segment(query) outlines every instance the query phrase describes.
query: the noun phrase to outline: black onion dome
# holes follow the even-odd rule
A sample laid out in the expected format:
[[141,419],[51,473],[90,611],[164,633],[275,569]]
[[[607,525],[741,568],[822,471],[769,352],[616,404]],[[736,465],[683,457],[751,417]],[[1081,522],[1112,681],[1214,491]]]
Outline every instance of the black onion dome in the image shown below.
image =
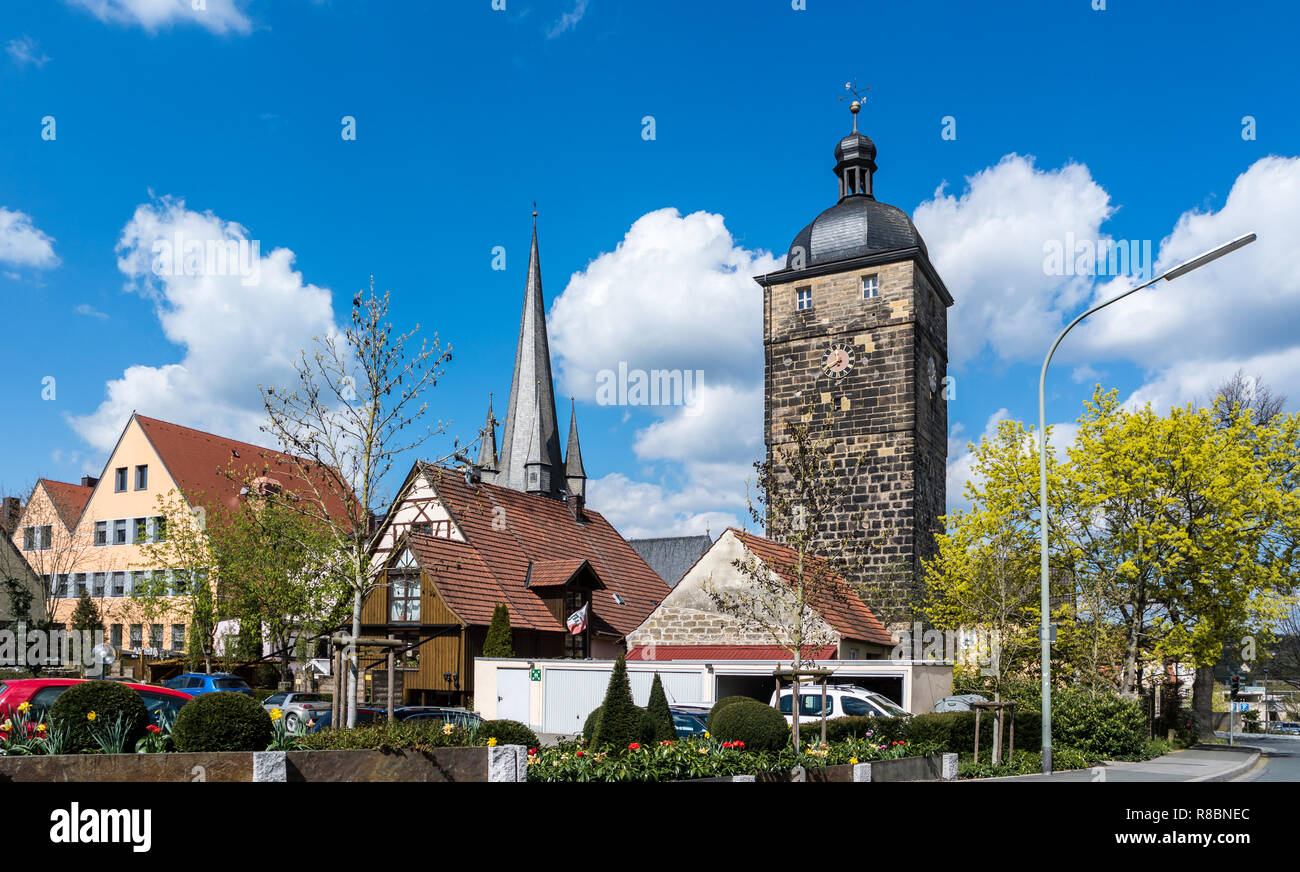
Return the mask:
[[[786,263],[786,269],[803,268],[841,261],[876,253],[917,247],[928,258],[925,243],[906,212],[894,206],[879,202],[869,195],[856,194],[844,197],[840,202],[824,211],[799,232],[791,244]],[[802,251],[802,263],[796,268],[796,255]],[[857,135],[869,145],[870,139]]]

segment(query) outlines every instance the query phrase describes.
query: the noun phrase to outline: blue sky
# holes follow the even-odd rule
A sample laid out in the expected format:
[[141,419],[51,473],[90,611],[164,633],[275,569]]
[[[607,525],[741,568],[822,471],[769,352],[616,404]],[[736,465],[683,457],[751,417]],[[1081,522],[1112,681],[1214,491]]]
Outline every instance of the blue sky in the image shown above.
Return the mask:
[[[1300,241],[1300,119],[1295,111],[1297,12],[1291,3],[1226,4],[1057,1],[844,3],[821,0],[715,4],[578,0],[394,4],[345,0],[205,0],[60,0],[34,4],[3,0],[0,31],[0,293],[5,294],[7,376],[0,384],[5,423],[0,489],[22,493],[38,475],[68,480],[99,470],[130,409],[243,438],[256,437],[257,381],[284,382],[284,361],[317,329],[339,321],[368,276],[393,293],[393,319],[451,341],[456,357],[430,403],[452,434],[472,440],[492,390],[504,408],[523,291],[532,204],[536,200],[559,395],[575,394],[593,503],[629,535],[716,531],[743,516],[745,470],[761,449],[761,291],[751,281],[834,196],[831,149],[849,127],[843,84],[852,77],[872,89],[860,123],[879,148],[876,196],[912,212],[957,303],[951,313],[950,506],[959,506],[967,443],[998,418],[1034,416],[1037,366],[1054,330],[1089,303],[1125,288],[1127,279],[1046,275],[1044,243],[1064,238],[1148,241],[1160,266],[1252,228],[1260,243],[1073,335],[1053,371],[1048,420],[1073,421],[1096,380],[1134,401],[1167,405],[1200,396],[1240,366],[1300,400],[1300,282],[1290,264]],[[258,241],[266,286],[159,279],[146,268],[152,237],[180,228]],[[635,366],[705,370],[704,413],[595,405],[592,376],[622,360]],[[343,116],[356,118],[356,140],[341,137]],[[505,247],[506,270],[492,269],[494,246]],[[942,138],[946,115],[955,120],[956,138]]]

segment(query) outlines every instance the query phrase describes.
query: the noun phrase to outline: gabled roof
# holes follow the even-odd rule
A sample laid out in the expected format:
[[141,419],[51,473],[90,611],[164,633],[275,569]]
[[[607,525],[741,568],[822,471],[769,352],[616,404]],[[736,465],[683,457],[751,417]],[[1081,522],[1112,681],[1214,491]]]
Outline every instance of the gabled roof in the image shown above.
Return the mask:
[[[630,649],[625,658],[629,661],[666,661],[767,660],[785,662],[792,659],[790,650],[777,645],[638,645]],[[824,660],[835,659],[837,652],[837,645],[802,646],[802,657],[812,660]]]
[[[830,589],[812,598],[809,604],[841,637],[871,642],[891,647],[895,644],[892,636],[852,587],[837,575],[831,575]],[[795,583],[791,570],[797,564],[798,554],[792,549],[768,539],[733,528],[731,531],[750,552],[788,583]],[[814,555],[805,555],[805,563],[811,561],[825,568],[825,560]]]
[[46,479],[39,479],[37,484],[45,490],[60,519],[68,530],[74,530],[95,487]]
[[674,586],[712,545],[712,540],[708,535],[637,539],[628,540],[630,545],[636,550],[653,570],[670,586]]
[[[313,495],[311,484],[300,476],[294,459],[282,452],[136,414],[135,418],[186,499],[193,505],[203,505],[211,509],[219,505],[233,509],[238,503],[239,485],[224,473],[231,469],[237,474],[269,478],[279,482],[287,493]],[[340,517],[346,514],[346,508],[326,484],[328,472],[321,467],[317,484],[332,516]]]
[[636,628],[669,592],[669,588],[600,514],[586,509],[579,523],[567,503],[539,494],[528,494],[506,487],[480,482],[469,485],[461,471],[420,463],[421,470],[468,541],[464,543],[421,536],[409,537],[422,567],[432,575],[448,606],[470,624],[488,624],[494,604],[504,601],[510,609],[512,626],[563,632],[562,622],[549,611],[537,591],[524,585],[530,580],[535,589],[540,579],[552,584],[559,576],[572,577],[586,564],[603,587],[592,592],[593,627],[606,624],[620,636]]
[[545,560],[532,565],[527,580],[528,589],[562,586],[566,584],[586,568],[597,587],[603,588],[604,584],[587,559],[574,557],[552,560]]

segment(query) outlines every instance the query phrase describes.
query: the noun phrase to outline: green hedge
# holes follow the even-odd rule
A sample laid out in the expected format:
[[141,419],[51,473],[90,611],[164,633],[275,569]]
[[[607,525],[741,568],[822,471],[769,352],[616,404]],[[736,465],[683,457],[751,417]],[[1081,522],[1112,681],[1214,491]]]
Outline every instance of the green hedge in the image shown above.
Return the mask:
[[714,719],[717,714],[734,704],[761,702],[751,697],[740,695],[735,695],[721,699],[714,704],[709,713],[706,723],[706,727],[711,734],[714,729]]
[[775,709],[756,700],[749,700],[745,703],[736,703],[728,705],[711,718],[713,725],[710,731],[712,738],[722,742],[742,741],[746,751],[779,751],[790,743],[790,729],[784,716]]
[[499,744],[522,745],[530,749],[539,747],[540,743],[538,738],[534,731],[527,726],[519,722],[511,720],[490,720],[482,723],[478,728],[475,738],[481,743],[485,742],[490,738],[495,738]]
[[1052,691],[1052,731],[1054,747],[1070,748],[1104,759],[1140,758],[1144,756],[1148,737],[1145,715],[1139,702],[1123,698],[1111,692],[1067,687]]
[[172,736],[177,750],[183,752],[241,751],[265,751],[273,737],[272,721],[268,712],[252,698],[234,692],[217,692],[202,695],[190,701],[180,710],[172,729]]
[[[130,751],[144,734],[149,723],[149,713],[139,693],[120,682],[108,681],[86,681],[71,686],[61,693],[50,709],[50,723],[68,729],[67,749],[74,752],[97,752],[101,748],[94,738],[93,730],[103,731],[121,718],[127,721],[128,725],[124,747]],[[88,716],[94,712],[93,722]]]

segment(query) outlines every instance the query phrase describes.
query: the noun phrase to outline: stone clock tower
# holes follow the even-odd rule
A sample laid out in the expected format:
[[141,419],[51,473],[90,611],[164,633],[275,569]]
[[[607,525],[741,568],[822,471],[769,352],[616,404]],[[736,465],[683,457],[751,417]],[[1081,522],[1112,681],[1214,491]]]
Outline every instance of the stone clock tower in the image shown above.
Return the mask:
[[933,556],[940,515],[945,513],[947,309],[954,301],[930,261],[924,242],[906,212],[874,198],[875,144],[857,130],[858,102],[853,102],[854,130],[834,148],[838,201],[801,230],[790,245],[784,270],[756,277],[764,292],[765,402],[764,435],[768,453],[789,439],[787,423],[811,411],[831,436],[841,510],[817,532],[829,554],[840,537],[865,537],[871,542],[860,577],[851,579],[886,625],[913,621],[923,591],[921,559]]

